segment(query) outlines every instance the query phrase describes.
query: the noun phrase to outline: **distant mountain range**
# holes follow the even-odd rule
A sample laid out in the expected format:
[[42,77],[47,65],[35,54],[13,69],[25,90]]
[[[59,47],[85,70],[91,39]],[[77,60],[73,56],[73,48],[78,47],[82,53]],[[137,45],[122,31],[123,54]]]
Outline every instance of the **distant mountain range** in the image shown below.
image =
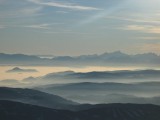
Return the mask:
[[76,112],[65,110],[59,110],[42,107],[33,105],[16,102],[3,100],[0,100],[0,118],[3,120],[54,120],[52,119],[57,120],[159,120],[160,118],[160,106],[153,105],[147,104],[115,104],[101,105],[97,105],[92,108],[86,110],[76,111]]
[[32,63],[36,65],[36,61],[37,62],[39,63],[41,61],[42,63],[42,59],[40,59],[40,57],[35,56],[31,55],[33,56],[21,54],[8,54],[0,53],[0,64],[4,64],[5,66],[5,64],[10,65],[15,64],[20,65],[24,65],[22,64],[26,65],[29,64],[27,65],[31,64],[32,66]]
[[109,53],[105,53],[100,55],[94,54],[96,55],[83,55],[74,57],[70,56],[59,56],[52,58],[43,58],[36,56],[31,55],[15,54],[8,54],[0,53],[0,64],[3,65],[9,64],[10,65],[44,65],[63,66],[71,66],[92,65],[113,65],[111,66],[117,65],[123,66],[121,65],[160,65],[160,56],[157,55],[153,53],[138,54],[134,55],[129,55],[118,51],[110,53]]
[[18,67],[14,67],[14,68],[5,72],[10,73],[14,72],[12,73],[17,72],[21,72],[19,73],[28,72],[39,72],[37,70],[33,69],[23,69]]

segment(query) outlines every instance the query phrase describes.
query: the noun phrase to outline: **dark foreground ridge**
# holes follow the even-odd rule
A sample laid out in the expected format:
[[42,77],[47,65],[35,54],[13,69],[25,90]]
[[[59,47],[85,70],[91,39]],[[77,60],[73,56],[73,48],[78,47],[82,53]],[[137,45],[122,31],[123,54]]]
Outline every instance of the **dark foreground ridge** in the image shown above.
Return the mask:
[[86,110],[80,111],[75,112],[67,110],[57,110],[49,108],[41,107],[33,105],[26,104],[17,102],[2,100],[0,100],[0,120],[160,120],[160,106],[153,105],[147,104],[114,104],[102,105],[101,107],[97,107]]

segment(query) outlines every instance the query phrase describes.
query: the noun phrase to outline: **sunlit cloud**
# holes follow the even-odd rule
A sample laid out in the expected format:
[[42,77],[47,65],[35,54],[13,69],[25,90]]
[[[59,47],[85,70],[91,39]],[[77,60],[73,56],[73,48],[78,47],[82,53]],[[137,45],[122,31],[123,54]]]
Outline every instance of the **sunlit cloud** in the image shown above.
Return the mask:
[[152,43],[150,44],[145,44],[140,47],[139,47],[142,51],[146,52],[150,52],[151,51],[155,53],[158,53],[159,55],[160,51],[160,43]]
[[122,17],[118,16],[108,16],[105,18],[109,19],[113,19],[125,21],[131,22],[142,23],[155,24],[160,24],[159,20],[154,20],[153,18],[151,19],[146,19],[142,18],[142,19],[137,17],[135,18],[130,18],[126,16]]
[[159,34],[160,32],[160,26],[146,25],[128,25],[120,29],[128,30],[139,31],[147,33],[152,33]]
[[131,45],[133,46],[130,46],[124,50],[127,52],[130,51],[132,53],[136,53],[134,52],[139,53],[157,53],[155,54],[160,55],[160,44],[157,40],[157,42],[151,43],[147,43],[135,44],[137,43],[133,44]]
[[47,6],[49,6],[63,8],[75,10],[99,10],[99,8],[91,7],[87,6],[83,6],[71,3],[56,2],[55,1],[53,2],[44,2],[40,0],[27,0],[36,4]]
[[137,39],[146,40],[160,40],[160,37],[137,37]]

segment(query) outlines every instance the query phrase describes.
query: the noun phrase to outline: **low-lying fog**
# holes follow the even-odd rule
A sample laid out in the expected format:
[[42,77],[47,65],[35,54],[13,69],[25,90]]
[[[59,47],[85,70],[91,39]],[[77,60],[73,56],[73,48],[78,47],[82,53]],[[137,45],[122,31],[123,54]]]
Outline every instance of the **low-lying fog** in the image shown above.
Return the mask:
[[28,72],[24,73],[20,72],[8,73],[6,71],[10,70],[16,67],[18,67],[16,66],[0,66],[0,71],[1,77],[0,75],[0,80],[8,79],[12,79],[21,80],[28,77],[32,76],[33,77],[37,77],[45,75],[49,73],[65,71],[69,71],[82,72],[99,71],[105,71],[122,70],[129,70],[142,69],[146,69],[148,68],[140,67],[107,67],[97,66],[81,67],[55,67],[51,66],[51,67],[42,66],[17,66],[19,67],[19,68],[28,69],[34,69],[38,71],[39,72],[33,73],[26,73]]
[[[153,70],[145,68],[139,67],[110,67],[83,67],[79,68],[73,67],[55,67],[33,66],[1,66],[0,69],[1,76],[0,77],[0,86],[13,87],[25,87],[39,90],[45,92],[58,95],[71,100],[81,103],[145,103],[160,104],[160,70]],[[107,71],[106,73],[103,71]],[[91,72],[96,71],[98,72]]]

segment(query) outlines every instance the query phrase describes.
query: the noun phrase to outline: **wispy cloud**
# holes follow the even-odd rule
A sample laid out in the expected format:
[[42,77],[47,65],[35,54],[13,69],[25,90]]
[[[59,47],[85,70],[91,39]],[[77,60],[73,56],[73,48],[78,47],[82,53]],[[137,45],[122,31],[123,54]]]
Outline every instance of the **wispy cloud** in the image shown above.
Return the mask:
[[156,53],[159,53],[160,49],[160,43],[153,43],[149,44],[145,44],[139,47],[139,49],[141,49],[143,51],[148,52],[152,51]]
[[18,17],[31,16],[38,15],[39,11],[43,10],[42,9],[42,7],[40,6],[36,7],[33,7],[19,8],[15,10],[3,11],[0,12],[0,18],[14,18]]
[[137,39],[148,40],[160,40],[160,37],[137,37]]
[[128,25],[120,29],[128,30],[139,31],[147,33],[151,33],[160,34],[160,26],[148,25]]
[[42,29],[50,29],[49,25],[50,26],[49,24],[35,24],[37,25],[33,25],[23,26],[27,28]]
[[83,6],[71,3],[56,2],[55,1],[53,2],[44,2],[40,0],[27,0],[33,3],[41,5],[48,6],[56,7],[69,9],[76,10],[101,10],[98,8],[87,6]]
[[53,26],[54,27],[58,25],[62,25],[66,23],[60,23],[56,22],[58,23],[54,22],[56,23],[46,23],[32,24],[25,24],[27,25],[21,24],[17,24],[11,25],[13,24],[9,25],[2,25],[1,23],[0,28],[0,29],[9,28],[26,28],[35,29],[39,29],[44,30],[44,34],[47,30],[53,30]]
[[155,53],[159,55],[160,55],[160,51],[159,53],[160,49],[160,43],[158,42],[154,42],[156,43],[146,43],[136,44],[132,44],[132,46],[130,46],[124,50],[129,51],[135,53],[135,52],[140,53],[151,53],[149,52]]
[[42,7],[38,6],[40,7],[35,7],[23,9],[22,8],[21,13],[27,14],[28,15],[35,14],[42,10]]
[[3,25],[0,25],[0,29],[3,29],[7,27]]
[[80,22],[78,26],[83,26],[83,25],[91,23],[103,18],[107,17],[105,16],[111,16],[109,15],[113,14],[122,8],[124,7],[122,6],[126,3],[122,2],[119,4],[117,4],[113,7],[114,6],[110,7],[109,7],[100,11],[99,11],[95,14],[90,16],[86,19],[84,19],[84,20]]
[[56,13],[58,13],[65,14],[70,12],[64,11],[56,11]]
[[[133,12],[132,14],[129,14],[129,12],[124,13],[126,14],[122,14],[115,16],[117,15],[113,16],[109,16],[105,18],[107,19],[111,19],[119,21],[122,21],[124,25],[120,27],[117,28],[119,29],[131,31],[137,31],[142,32],[148,34],[148,33],[151,34],[159,34],[160,32],[160,24],[159,19],[160,21],[160,16],[158,14],[157,10],[154,10],[154,11],[147,13],[141,12],[137,13]],[[144,39],[152,39],[154,37],[150,38],[146,37],[148,38],[141,37]],[[155,40],[156,39],[158,38],[154,38]]]
[[122,17],[116,16],[109,16],[105,18],[109,19],[108,18],[112,19],[116,19],[119,20],[132,22],[141,23],[155,24],[160,24],[159,20],[149,19],[145,19],[143,17],[143,19],[135,17],[137,18],[134,18]]
[[88,33],[79,32],[67,31],[60,31],[56,32],[52,31],[47,31],[43,33],[50,34],[73,34],[86,35],[92,35],[94,34]]

